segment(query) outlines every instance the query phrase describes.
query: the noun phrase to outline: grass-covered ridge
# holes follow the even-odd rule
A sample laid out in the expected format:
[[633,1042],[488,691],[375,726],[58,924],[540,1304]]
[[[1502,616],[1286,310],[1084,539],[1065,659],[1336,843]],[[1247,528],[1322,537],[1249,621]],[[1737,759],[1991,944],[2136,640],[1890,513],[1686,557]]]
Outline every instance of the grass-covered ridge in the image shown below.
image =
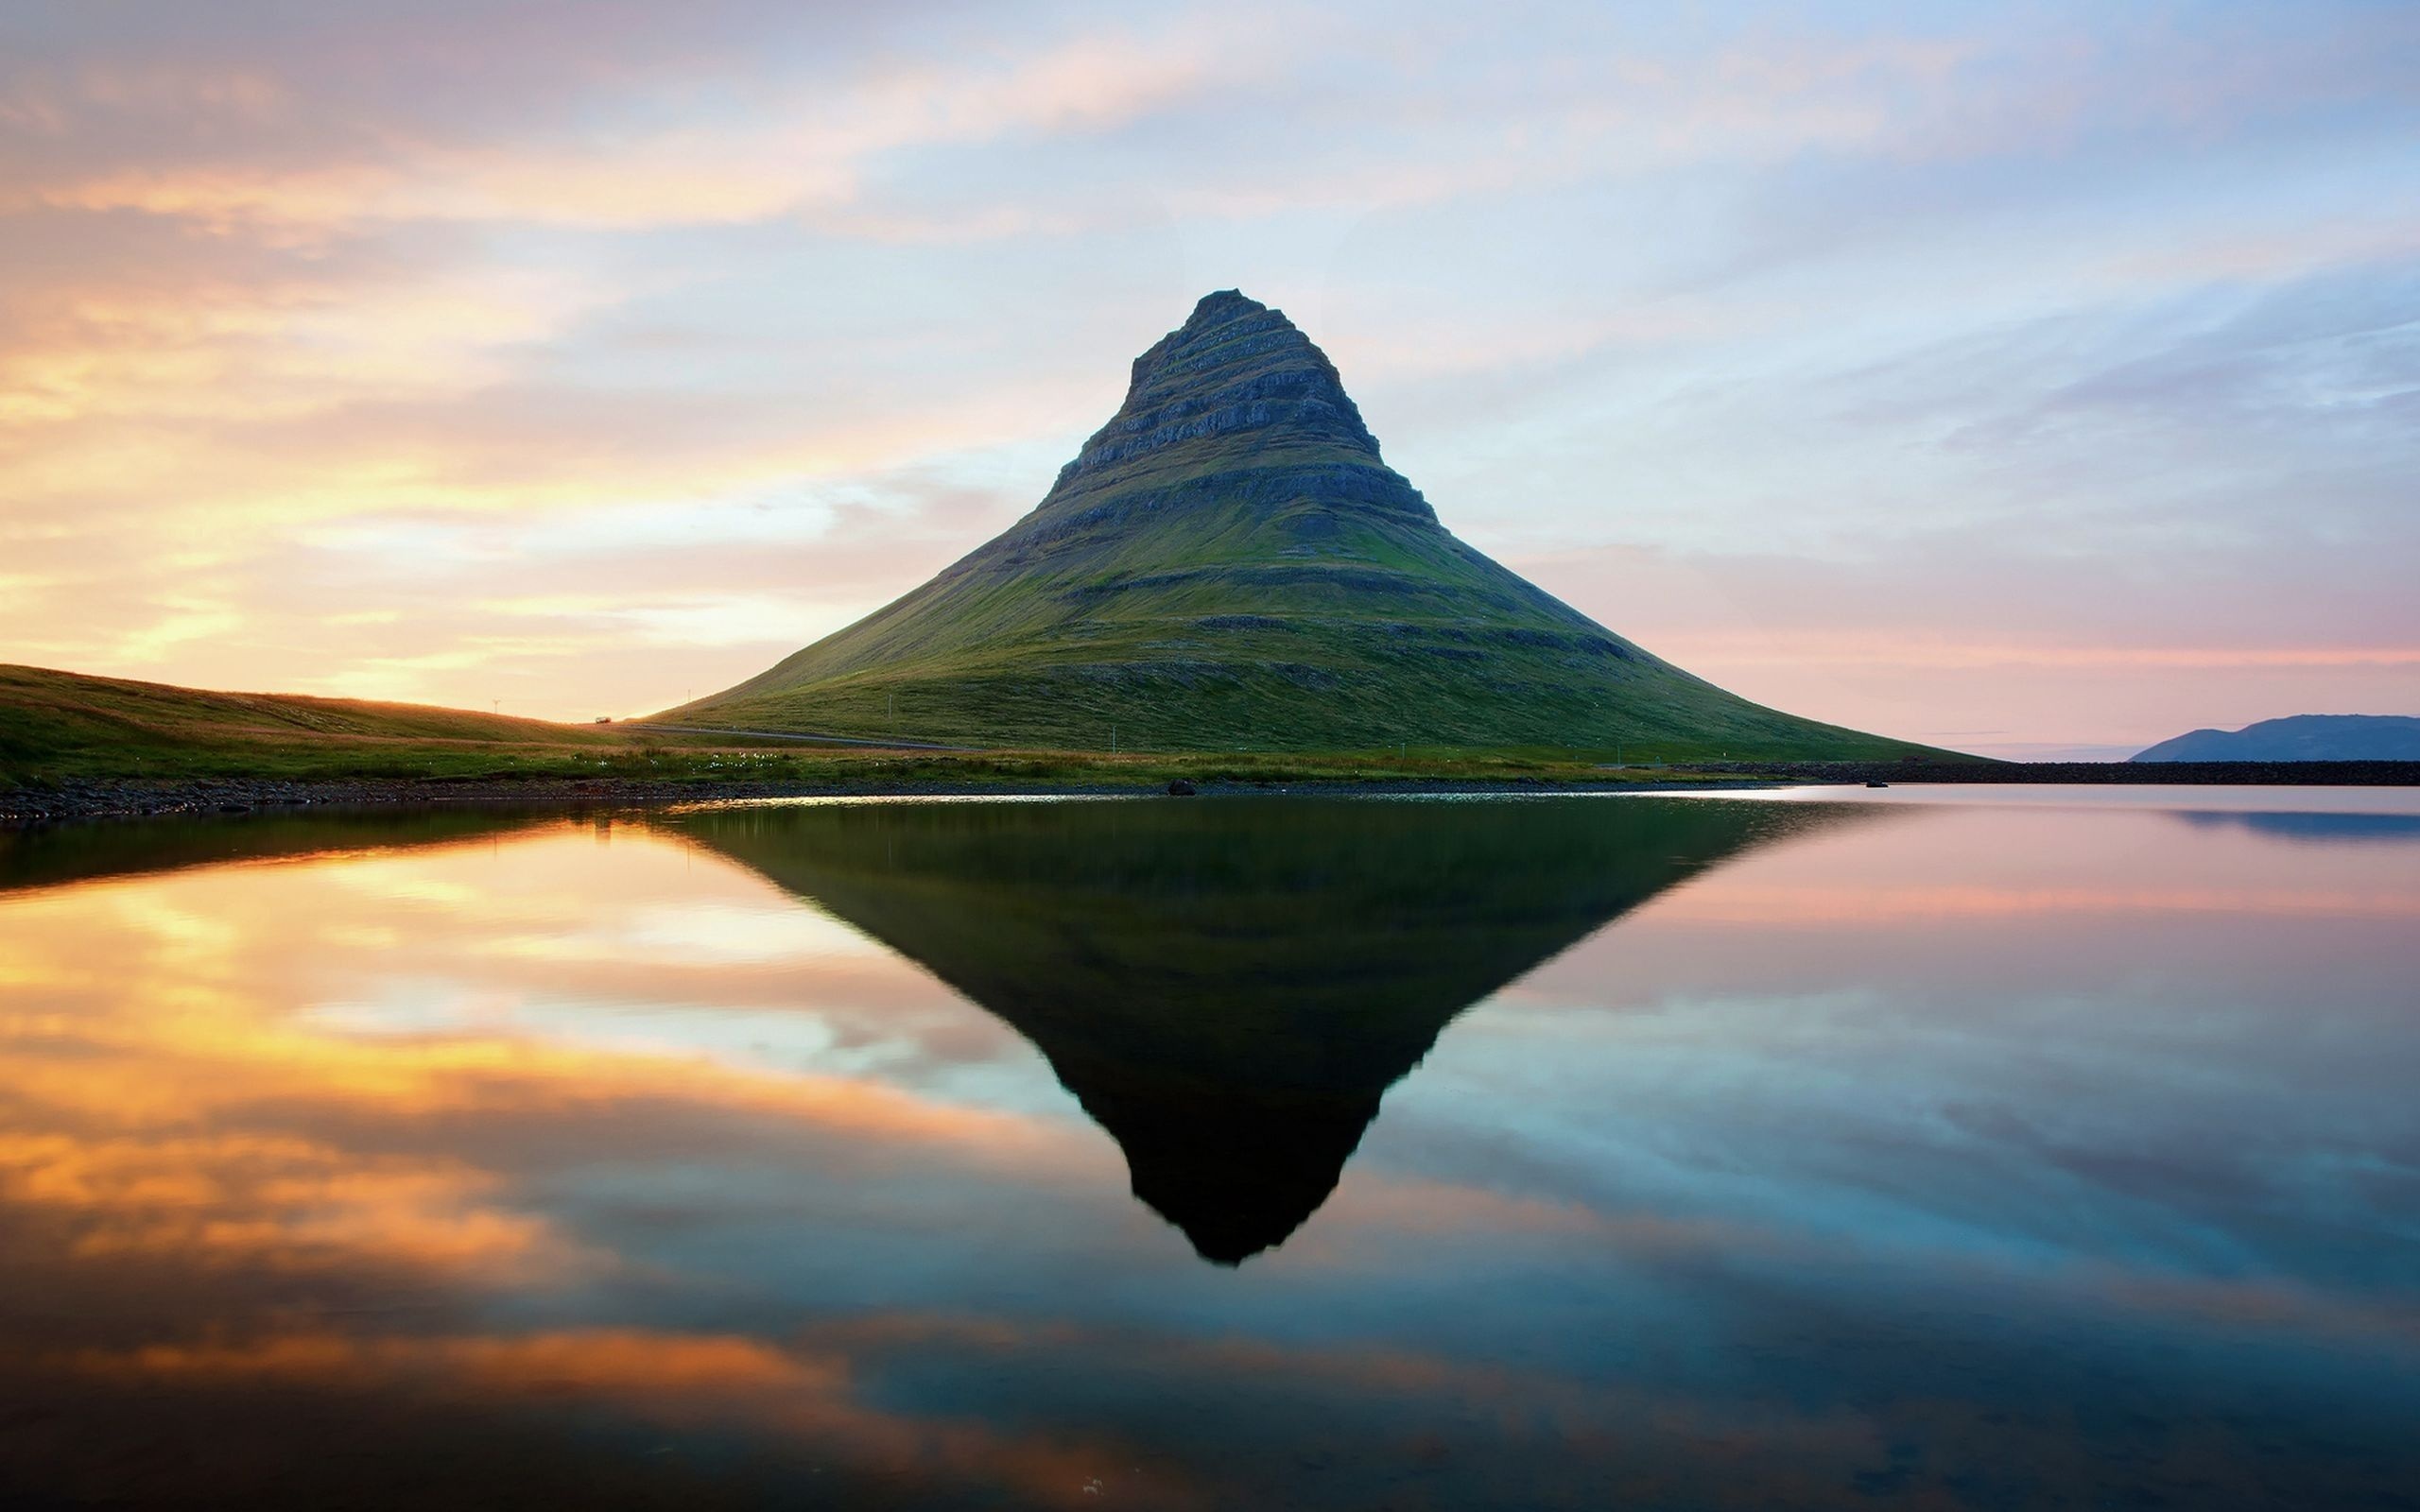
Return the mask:
[[571,759],[627,747],[629,739],[610,727],[577,727],[452,709],[285,695],[221,693],[23,666],[0,665],[0,780],[205,776],[404,775],[491,758],[501,748],[556,751]]
[[953,751],[828,747],[716,735],[675,735],[634,725],[570,726],[456,710],[276,695],[227,694],[0,664],[0,792],[124,782],[405,781],[442,784],[585,781],[693,787],[702,793],[738,786],[882,791],[1153,787],[1182,778],[1198,783],[1575,782],[1685,776],[1651,767],[1652,750],[1630,750],[1623,772],[1601,770],[1615,753],[1544,747],[1495,750],[1421,747],[1357,752],[1110,752],[1042,748]]
[[1651,750],[1670,758],[1891,759],[1918,747],[1758,707],[1672,666],[1571,609],[1449,534],[1412,485],[1388,467],[1325,357],[1279,313],[1227,293],[1204,300],[1190,320],[1140,358],[1127,400],[1028,517],[905,597],[741,684],[663,715],[667,722],[885,735],[974,745],[1280,751],[1442,748]]

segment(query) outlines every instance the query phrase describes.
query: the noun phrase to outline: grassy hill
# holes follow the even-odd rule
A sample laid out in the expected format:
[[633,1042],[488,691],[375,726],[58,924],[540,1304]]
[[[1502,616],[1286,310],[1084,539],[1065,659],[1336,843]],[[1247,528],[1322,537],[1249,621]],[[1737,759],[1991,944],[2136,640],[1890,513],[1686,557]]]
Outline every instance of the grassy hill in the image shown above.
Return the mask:
[[1280,314],[1231,291],[1204,299],[1187,322],[1139,358],[1127,400],[1026,519],[905,597],[735,687],[657,716],[666,722],[909,737],[966,744],[1202,750],[1534,749],[1672,760],[1719,756],[1887,760],[1920,747],[1790,715],[1743,700],[1642,650],[1451,536],[1415,488],[1389,467],[1326,357]]
[[0,779],[162,776],[414,775],[492,765],[500,748],[571,755],[626,748],[631,738],[614,727],[574,726],[434,707],[278,695],[220,693],[14,665],[0,665]]
[[680,734],[631,724],[569,726],[440,708],[277,695],[230,694],[0,664],[0,797],[121,784],[377,780],[484,783],[491,798],[518,780],[594,780],[724,790],[750,784],[793,791],[1028,790],[1057,786],[1144,789],[1182,777],[1199,782],[1602,782],[1608,775],[1564,754],[1411,752],[1379,758],[1336,754],[1107,753],[1046,748],[957,752],[828,747],[723,734]]

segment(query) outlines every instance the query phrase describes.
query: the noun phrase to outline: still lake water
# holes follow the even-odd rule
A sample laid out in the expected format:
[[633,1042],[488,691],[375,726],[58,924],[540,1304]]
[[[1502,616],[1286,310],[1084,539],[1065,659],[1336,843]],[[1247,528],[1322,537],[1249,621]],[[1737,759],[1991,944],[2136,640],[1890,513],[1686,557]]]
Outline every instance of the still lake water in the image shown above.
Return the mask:
[[2420,1480],[2420,795],[2405,790],[1824,790],[1756,798],[804,803],[597,816],[473,810],[152,822],[0,838],[0,1504],[420,1506],[1675,1507],[2413,1506]]

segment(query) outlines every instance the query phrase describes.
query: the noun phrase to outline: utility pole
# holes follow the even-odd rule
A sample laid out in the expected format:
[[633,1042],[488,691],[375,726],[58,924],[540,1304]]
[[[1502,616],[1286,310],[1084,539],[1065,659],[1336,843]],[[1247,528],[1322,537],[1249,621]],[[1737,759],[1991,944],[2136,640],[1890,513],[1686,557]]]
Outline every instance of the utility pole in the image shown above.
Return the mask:
[[1112,730],[1112,743],[1113,754],[1116,754],[1118,750],[1117,729],[1116,724],[1113,721]]

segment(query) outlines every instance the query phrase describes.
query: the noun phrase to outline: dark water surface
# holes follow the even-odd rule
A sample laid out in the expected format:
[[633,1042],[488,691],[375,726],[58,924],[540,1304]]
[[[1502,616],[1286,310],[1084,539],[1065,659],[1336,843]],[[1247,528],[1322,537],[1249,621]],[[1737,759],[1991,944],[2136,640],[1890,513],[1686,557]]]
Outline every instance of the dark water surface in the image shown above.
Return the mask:
[[2420,794],[2370,790],[1893,791],[1763,798],[828,803],[576,816],[488,810],[154,822],[0,839],[0,1505],[1331,1507],[2414,1507],[2420,1486]]

